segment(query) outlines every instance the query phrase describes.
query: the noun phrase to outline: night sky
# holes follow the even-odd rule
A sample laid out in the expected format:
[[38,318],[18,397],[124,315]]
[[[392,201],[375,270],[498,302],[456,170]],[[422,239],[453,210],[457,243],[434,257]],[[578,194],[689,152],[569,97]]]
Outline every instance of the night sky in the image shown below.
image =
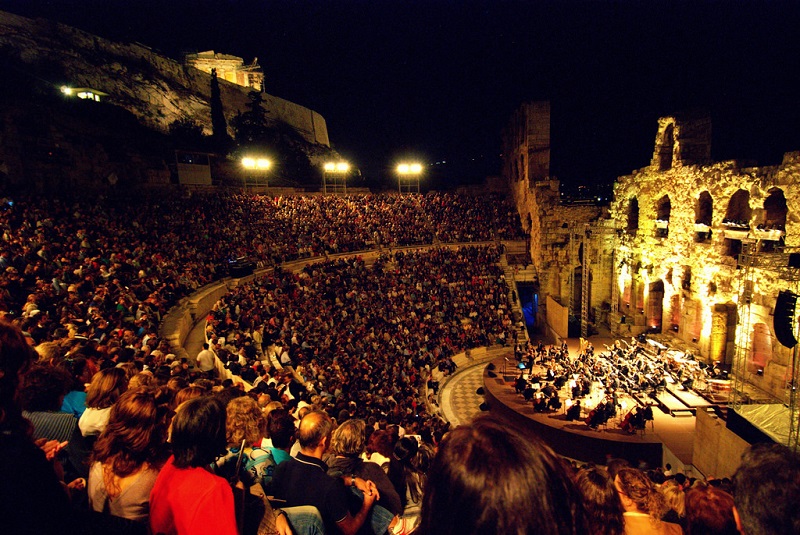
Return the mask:
[[500,131],[519,103],[548,98],[552,104],[552,172],[566,185],[609,183],[617,176],[650,163],[658,117],[682,110],[708,108],[714,123],[713,159],[755,159],[761,164],[779,163],[783,152],[800,149],[800,2],[673,1],[543,2],[456,0],[340,0],[336,1],[200,0],[0,0],[0,9],[28,16],[44,16],[114,40],[139,41],[177,60],[185,53],[212,49],[251,60],[256,56],[265,71],[266,91],[316,110],[326,118],[332,145],[369,176],[388,175],[396,160],[410,154],[430,163],[446,161],[444,174],[452,181],[474,179],[499,172]]

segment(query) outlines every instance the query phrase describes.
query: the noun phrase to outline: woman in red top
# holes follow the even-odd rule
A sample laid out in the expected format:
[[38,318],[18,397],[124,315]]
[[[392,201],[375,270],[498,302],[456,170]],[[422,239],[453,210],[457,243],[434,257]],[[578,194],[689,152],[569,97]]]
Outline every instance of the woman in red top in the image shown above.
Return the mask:
[[159,474],[150,496],[150,524],[153,535],[237,535],[233,493],[230,485],[226,480],[211,473],[207,468],[218,456],[226,452],[226,411],[222,403],[213,397],[202,397],[188,400],[179,408],[173,421],[171,439],[173,454]]

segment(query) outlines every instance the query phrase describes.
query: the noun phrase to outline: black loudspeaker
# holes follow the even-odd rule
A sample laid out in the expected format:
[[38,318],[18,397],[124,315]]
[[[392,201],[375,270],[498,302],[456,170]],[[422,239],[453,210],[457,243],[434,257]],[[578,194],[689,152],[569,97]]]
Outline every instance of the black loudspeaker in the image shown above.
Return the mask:
[[775,336],[782,345],[788,348],[793,348],[798,342],[794,335],[794,323],[795,309],[798,296],[791,292],[782,289],[777,298],[773,321],[773,328]]
[[788,267],[795,268],[800,268],[800,253],[791,253],[789,254],[788,263]]
[[486,367],[490,370],[495,370],[496,368],[495,364],[493,363],[491,363]]
[[489,378],[496,378],[497,376],[497,374],[496,373],[492,371],[488,371],[487,375],[488,375]]
[[484,395],[484,389],[483,387],[479,387],[476,391],[476,394],[479,395]]

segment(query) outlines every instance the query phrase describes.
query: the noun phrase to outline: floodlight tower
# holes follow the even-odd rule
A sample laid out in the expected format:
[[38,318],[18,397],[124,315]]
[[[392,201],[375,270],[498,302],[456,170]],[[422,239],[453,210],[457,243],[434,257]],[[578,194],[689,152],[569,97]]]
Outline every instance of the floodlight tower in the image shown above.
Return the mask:
[[338,193],[347,194],[347,186],[346,182],[350,169],[349,163],[341,161],[339,162],[328,162],[324,164],[323,171],[323,194],[334,194]]
[[399,193],[420,193],[420,177],[422,173],[422,165],[419,163],[400,163],[397,168]]
[[268,172],[272,164],[270,160],[263,157],[251,156],[243,157],[241,163],[245,170],[243,177],[243,188],[246,193],[249,179],[256,186],[260,185],[262,178],[264,183],[265,188],[269,188],[268,179]]

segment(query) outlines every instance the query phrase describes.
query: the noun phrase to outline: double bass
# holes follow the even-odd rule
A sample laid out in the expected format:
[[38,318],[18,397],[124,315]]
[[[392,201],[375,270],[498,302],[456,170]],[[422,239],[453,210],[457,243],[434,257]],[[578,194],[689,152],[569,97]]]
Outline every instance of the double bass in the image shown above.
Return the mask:
[[624,417],[620,424],[620,428],[625,432],[629,434],[635,434],[635,429],[632,421],[633,419],[633,410],[630,410]]

